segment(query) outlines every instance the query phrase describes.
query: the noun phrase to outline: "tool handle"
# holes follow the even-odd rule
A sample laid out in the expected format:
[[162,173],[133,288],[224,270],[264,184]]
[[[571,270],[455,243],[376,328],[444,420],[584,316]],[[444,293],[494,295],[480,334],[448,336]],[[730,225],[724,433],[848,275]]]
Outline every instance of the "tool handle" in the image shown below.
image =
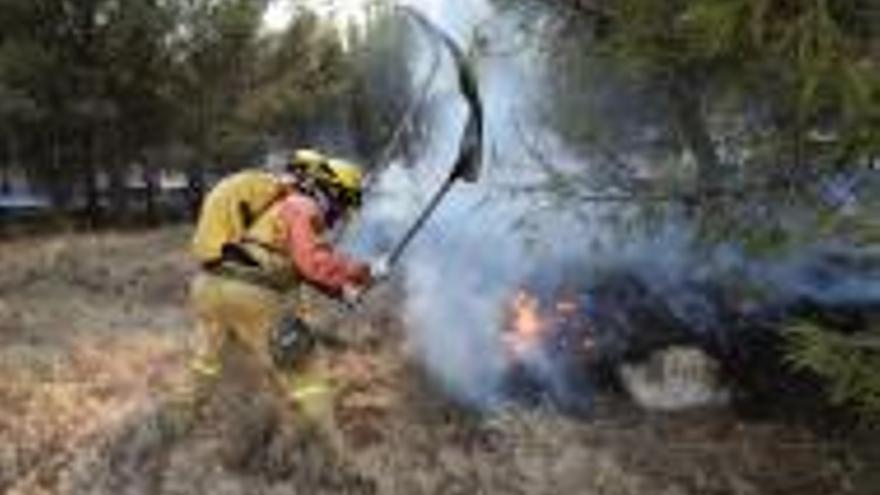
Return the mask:
[[397,263],[411,242],[442,201],[451,188],[457,178],[455,175],[450,175],[434,195],[430,201],[404,235],[391,251],[389,255],[389,266],[394,267]]

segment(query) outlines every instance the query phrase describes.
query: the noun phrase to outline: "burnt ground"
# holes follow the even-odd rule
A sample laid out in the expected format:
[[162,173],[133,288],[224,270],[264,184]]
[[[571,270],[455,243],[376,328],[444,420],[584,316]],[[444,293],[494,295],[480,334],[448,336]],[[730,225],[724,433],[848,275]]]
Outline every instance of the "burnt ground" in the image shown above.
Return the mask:
[[796,494],[800,495],[880,493],[880,484],[871,483],[872,466],[849,455],[849,445],[833,441],[800,424],[780,419],[747,420],[728,410],[664,414],[642,412],[617,398],[599,398],[593,421],[578,421],[540,410],[512,410],[484,417],[460,409],[437,393],[407,354],[405,332],[394,312],[397,294],[379,294],[362,317],[333,330],[349,345],[328,350],[337,380],[335,433],[345,447],[338,449],[318,430],[280,406],[240,355],[210,401],[198,414],[178,403],[176,391],[186,387],[186,349],[192,326],[186,307],[186,281],[192,271],[185,254],[188,229],[172,228],[137,234],[66,235],[0,242],[0,492],[15,494],[286,494],[290,493],[467,494]]

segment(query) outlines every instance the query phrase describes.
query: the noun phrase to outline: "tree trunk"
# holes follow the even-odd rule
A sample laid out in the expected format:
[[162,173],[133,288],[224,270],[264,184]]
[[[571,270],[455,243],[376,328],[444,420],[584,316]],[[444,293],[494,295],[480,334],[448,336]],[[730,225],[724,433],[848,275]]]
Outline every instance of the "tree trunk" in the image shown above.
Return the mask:
[[157,189],[157,177],[148,163],[142,167],[142,176],[145,186],[145,213],[147,225],[154,225],[158,224],[157,207],[155,197]]
[[99,165],[101,161],[100,156],[100,152],[101,146],[99,132],[93,128],[90,133],[88,141],[80,149],[80,159],[84,160],[84,174],[83,179],[85,183],[86,197],[86,214],[87,220],[90,226],[96,226],[99,222],[101,193],[98,182],[98,175],[101,168]]
[[12,185],[11,175],[17,168],[17,161],[18,157],[17,144],[15,135],[11,128],[7,128],[7,159],[4,164],[2,171],[2,177],[0,177],[0,192],[7,194],[11,193]]
[[697,164],[697,194],[700,195],[712,191],[720,182],[722,173],[721,162],[702,113],[700,91],[697,84],[693,83],[692,78],[677,76],[673,76],[668,86],[669,96],[676,128],[684,145],[693,155]]
[[86,196],[86,202],[85,209],[86,219],[90,227],[96,226],[98,222],[99,211],[100,207],[99,200],[100,200],[97,179],[97,172],[93,164],[89,161],[85,165],[82,178]]
[[11,193],[11,187],[10,168],[8,165],[4,165],[2,172],[2,176],[0,176],[0,194],[7,194]]
[[108,165],[107,170],[109,186],[109,201],[113,214],[113,218],[114,222],[125,222],[127,215],[128,204],[126,196],[127,192],[126,182],[127,168],[117,163]]
[[190,214],[195,217],[198,213],[205,186],[204,167],[199,164],[193,164],[189,169],[187,175],[187,199],[189,203]]
[[113,214],[113,222],[124,223],[128,220],[128,209],[129,205],[128,196],[129,192],[127,181],[129,171],[125,151],[124,133],[112,125],[107,130],[107,135],[111,139],[105,155],[108,162],[105,167],[108,180],[108,201]]
[[69,180],[62,167],[62,151],[61,146],[62,136],[59,135],[61,131],[57,130],[50,131],[49,138],[49,147],[51,155],[50,160],[50,168],[51,172],[47,180],[54,205],[59,209],[64,210],[70,205],[70,201],[72,181]]

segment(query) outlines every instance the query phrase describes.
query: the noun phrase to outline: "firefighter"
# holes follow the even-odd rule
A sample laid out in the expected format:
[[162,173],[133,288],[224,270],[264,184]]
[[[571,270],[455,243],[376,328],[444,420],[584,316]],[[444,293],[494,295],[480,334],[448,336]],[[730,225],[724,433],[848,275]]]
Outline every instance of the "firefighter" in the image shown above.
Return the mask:
[[192,367],[199,381],[211,382],[221,373],[223,349],[231,340],[242,344],[257,360],[288,399],[296,404],[310,389],[296,384],[297,370],[308,360],[315,343],[299,315],[299,289],[304,282],[331,296],[354,303],[368,286],[387,272],[387,263],[379,261],[371,265],[340,253],[325,238],[325,234],[361,205],[361,172],[355,165],[306,149],[294,154],[284,173],[274,174],[263,171],[244,171],[225,178],[210,191],[203,203],[192,245],[193,252],[202,266],[189,288],[197,322],[198,343]]

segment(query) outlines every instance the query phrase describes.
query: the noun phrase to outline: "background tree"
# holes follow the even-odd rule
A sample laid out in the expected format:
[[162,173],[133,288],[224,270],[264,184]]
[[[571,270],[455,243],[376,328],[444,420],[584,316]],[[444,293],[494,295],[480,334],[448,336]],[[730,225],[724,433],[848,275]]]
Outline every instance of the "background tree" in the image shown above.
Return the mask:
[[[694,182],[678,185],[695,193],[740,186],[731,182],[742,174],[775,176],[788,180],[810,177],[812,169],[862,164],[877,152],[878,83],[875,27],[878,23],[877,11],[864,1],[829,2],[821,1],[800,2],[728,0],[693,0],[660,3],[643,0],[554,2],[542,11],[552,19],[548,44],[549,62],[557,69],[552,72],[566,98],[550,99],[549,111],[557,129],[575,144],[596,151],[590,138],[621,139],[640,134],[669,150],[680,167],[688,162],[675,156],[683,151],[694,164],[693,172],[685,175]],[[546,2],[498,2],[502,4],[516,4],[531,9]],[[601,111],[602,119],[591,118],[585,107]],[[577,87],[583,96],[579,104],[571,105]],[[619,88],[608,88],[608,71]],[[622,100],[639,101],[642,111]],[[797,175],[786,172],[799,168]]]
[[371,11],[363,31],[352,34],[354,71],[357,75],[350,92],[352,127],[359,129],[355,137],[359,154],[367,158],[368,162],[376,164],[396,158],[411,159],[417,151],[418,145],[424,138],[425,130],[418,123],[425,120],[420,118],[428,91],[436,74],[439,55],[434,47],[426,45],[409,20],[390,5],[378,4]]
[[[161,173],[177,170],[188,176],[190,206],[195,206],[210,176],[261,162],[268,151],[306,144],[357,155],[364,151],[359,133],[373,133],[372,123],[351,118],[357,113],[369,115],[380,92],[355,93],[356,80],[373,70],[374,57],[365,67],[352,54],[366,52],[373,39],[362,35],[347,48],[337,27],[300,8],[289,26],[278,33],[265,32],[262,20],[269,1],[239,0],[4,0],[0,15],[0,128],[3,132],[3,184],[9,184],[13,168],[22,168],[39,188],[47,191],[58,208],[83,210],[92,223],[109,211],[123,215],[129,205],[141,202],[130,186],[138,174],[146,186],[144,202],[152,216]],[[404,88],[408,82],[404,76],[394,89]]]

